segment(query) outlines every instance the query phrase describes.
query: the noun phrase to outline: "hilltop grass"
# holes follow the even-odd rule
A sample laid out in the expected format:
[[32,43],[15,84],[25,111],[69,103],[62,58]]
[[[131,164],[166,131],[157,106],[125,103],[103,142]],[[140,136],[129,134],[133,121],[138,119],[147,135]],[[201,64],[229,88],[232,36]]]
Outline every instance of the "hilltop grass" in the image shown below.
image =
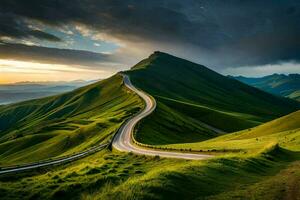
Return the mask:
[[227,132],[233,132],[253,127],[297,110],[300,108],[300,103],[272,95],[227,77],[225,77],[203,66],[160,52],[156,52],[148,58],[135,65],[131,70],[124,72],[129,75],[131,80],[134,85],[152,95],[157,100],[157,107],[154,113],[141,122],[135,137],[138,142],[153,145],[162,145],[183,143],[198,142],[222,135],[214,129],[218,129]]
[[139,111],[143,106],[142,100],[135,94],[122,84],[122,75],[116,75],[108,79],[61,95],[59,95],[0,107],[0,165],[11,165],[41,160],[71,154],[104,143],[108,142],[112,136],[124,121],[133,114]]

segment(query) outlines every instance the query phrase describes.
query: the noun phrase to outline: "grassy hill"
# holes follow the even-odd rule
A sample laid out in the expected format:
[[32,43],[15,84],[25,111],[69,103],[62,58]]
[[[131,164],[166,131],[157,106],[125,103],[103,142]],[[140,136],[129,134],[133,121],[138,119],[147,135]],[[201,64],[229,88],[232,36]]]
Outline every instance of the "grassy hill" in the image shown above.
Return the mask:
[[288,97],[292,99],[294,99],[298,101],[300,101],[300,90],[296,90],[298,91],[293,92],[286,97]]
[[[287,199],[291,200],[299,198],[300,184],[300,111],[288,115],[252,129],[222,136],[195,145],[202,148],[207,145],[214,149],[219,148],[243,148],[242,151],[237,151],[233,153],[223,152],[210,160],[197,161],[151,157],[115,152],[104,151],[67,165],[44,170],[40,172],[37,171],[16,176],[0,176],[0,195],[5,199],[17,199],[21,197],[25,199],[79,199],[83,200],[98,199],[118,199],[123,200],[127,199],[156,200],[206,199],[235,200],[245,199],[270,200]],[[254,151],[247,146],[242,141],[243,139],[258,149]],[[256,138],[249,137],[250,132]],[[232,144],[233,139],[239,143]]]
[[122,76],[118,74],[110,78],[78,89],[70,92],[59,95],[0,107],[0,165],[15,164],[34,161],[73,153],[90,147],[99,144],[107,142],[111,136],[124,120],[140,109],[143,105],[142,100],[123,85]]
[[[172,200],[193,199],[248,200],[255,199],[260,200],[297,199],[300,195],[300,110],[256,127],[225,135],[211,131],[207,125],[232,129],[252,126],[282,115],[298,108],[298,103],[271,95],[215,73],[204,67],[161,53],[156,53],[129,72],[133,83],[146,90],[156,98],[158,105],[157,111],[139,125],[139,131],[136,136],[155,144],[175,148],[190,148],[194,150],[209,151],[216,156],[212,159],[197,161],[144,156],[105,150],[71,163],[10,175],[0,175],[0,199],[10,200],[17,199],[73,199],[77,200],[106,199]],[[1,143],[0,148],[1,161],[16,162],[33,159],[28,156],[53,155],[50,149],[58,149],[62,155],[97,143],[104,142],[109,138],[111,131],[115,130],[124,119],[143,106],[141,100],[122,85],[121,76],[117,75],[103,81],[74,91],[74,92],[38,100],[25,102],[9,106],[0,106]],[[60,148],[69,146],[53,143],[53,140],[60,141],[63,136],[70,138],[76,138],[67,144],[73,144],[75,148]],[[30,139],[38,136],[45,138],[50,135],[54,138],[40,143]],[[17,152],[12,156],[3,156],[10,149]],[[174,67],[174,71],[167,68],[162,71],[161,66]],[[32,145],[33,151],[28,147],[35,142],[42,145]],[[77,137],[80,132],[75,130],[82,130],[82,135]],[[28,137],[30,142],[22,143]],[[27,156],[18,158],[23,153]],[[12,146],[4,146],[12,142]],[[51,143],[53,148],[47,149]],[[189,73],[189,78],[183,74]],[[163,90],[168,90],[165,96]],[[46,150],[46,154],[41,153]]]
[[287,75],[281,74],[274,74],[272,75],[271,75],[259,78],[250,78],[241,76],[233,77],[234,78],[242,82],[247,84],[258,88],[276,95],[284,96],[293,99],[300,101],[300,75],[298,74],[291,74]]
[[187,149],[191,148],[192,150],[211,151],[222,153],[226,152],[229,153],[255,153],[264,151],[264,150],[277,145],[281,147],[290,151],[300,151],[300,111],[297,111],[286,116],[279,118],[267,123],[261,125],[254,128],[248,129],[234,133],[229,134],[209,140],[197,143],[188,143],[182,144],[166,145],[166,147],[178,149]]
[[226,132],[231,132],[255,126],[268,121],[279,117],[299,109],[299,103],[283,98],[272,95],[227,77],[221,75],[201,65],[160,52],[156,52],[148,58],[135,65],[131,70],[126,72],[130,77],[133,84],[152,95],[157,100],[158,104],[156,112],[146,119],[140,124],[139,129],[135,137],[139,142],[156,145],[170,144],[200,141],[221,135],[205,125],[213,127]]

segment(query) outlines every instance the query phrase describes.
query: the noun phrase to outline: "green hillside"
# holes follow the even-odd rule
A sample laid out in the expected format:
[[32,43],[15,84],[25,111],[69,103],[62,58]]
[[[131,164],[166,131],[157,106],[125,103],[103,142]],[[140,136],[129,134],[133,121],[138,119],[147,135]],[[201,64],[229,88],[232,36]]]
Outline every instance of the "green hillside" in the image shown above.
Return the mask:
[[125,119],[129,117],[143,106],[143,103],[139,97],[126,88],[123,84],[121,75],[116,75],[110,78],[76,90],[64,94],[0,107],[0,165],[14,164],[39,160],[73,153],[93,146],[99,144],[107,142],[115,131]]
[[[170,148],[187,149],[215,155],[212,159],[198,161],[155,157],[105,150],[99,152],[71,163],[9,175],[0,175],[0,199],[10,200],[19,199],[64,199],[87,200],[97,199],[106,200],[116,199],[125,200],[133,199],[146,200],[180,200],[184,199],[259,200],[297,199],[300,195],[300,111],[296,102],[274,96],[220,75],[204,67],[161,53],[156,53],[128,72],[134,84],[152,94],[158,102],[157,111],[140,123],[135,136],[141,141]],[[122,79],[119,74],[104,81],[58,96],[7,106],[0,106],[1,137],[0,154],[1,162],[14,163],[65,154],[76,151],[98,143],[105,142],[122,121],[140,109],[143,105],[142,101],[122,85]],[[226,130],[248,128],[244,130],[229,134],[217,133],[213,127]],[[247,128],[261,123],[259,127]],[[291,113],[283,117],[284,113]],[[190,78],[185,77],[186,72]]]
[[[82,200],[99,199],[107,200],[112,199],[129,200],[127,199],[154,200],[209,199],[231,200],[252,199],[262,200],[295,199],[299,198],[300,180],[300,113],[299,111],[249,130],[226,135],[197,144],[200,148],[208,144],[212,148],[243,148],[243,151],[236,151],[232,153],[224,151],[213,158],[208,160],[198,161],[175,159],[167,159],[156,157],[151,157],[115,152],[103,151],[73,163],[58,167],[13,176],[0,176],[0,195],[5,199],[17,199],[21,197],[25,199],[78,199]],[[246,140],[251,145],[256,147],[255,151],[240,141]],[[249,131],[259,140],[249,140]],[[273,130],[264,133],[271,125]],[[232,144],[233,139],[240,142]]]
[[191,143],[168,145],[166,147],[178,149],[188,149],[206,151],[213,151],[221,153],[227,152],[232,153],[255,153],[263,151],[275,145],[277,145],[290,151],[300,151],[300,110],[286,116],[279,118],[267,123],[261,125],[254,128],[248,129],[238,132],[229,134],[213,139],[197,143]]
[[266,76],[258,78],[250,78],[241,76],[233,77],[234,78],[242,82],[247,84],[258,88],[271,93],[277,95],[283,96],[300,101],[300,75],[298,74],[291,74],[287,75],[281,74],[274,74],[272,75]]
[[287,96],[288,97],[292,99],[294,99],[298,101],[300,101],[300,90],[298,90],[292,93]]
[[152,95],[158,103],[156,111],[149,117],[142,122],[135,137],[139,142],[158,145],[201,141],[221,135],[205,125],[227,132],[231,132],[255,126],[279,117],[299,109],[300,104],[296,102],[283,98],[277,97],[227,77],[221,75],[203,66],[160,52],[156,52],[148,58],[135,65],[131,70],[126,72],[130,77],[133,84]]

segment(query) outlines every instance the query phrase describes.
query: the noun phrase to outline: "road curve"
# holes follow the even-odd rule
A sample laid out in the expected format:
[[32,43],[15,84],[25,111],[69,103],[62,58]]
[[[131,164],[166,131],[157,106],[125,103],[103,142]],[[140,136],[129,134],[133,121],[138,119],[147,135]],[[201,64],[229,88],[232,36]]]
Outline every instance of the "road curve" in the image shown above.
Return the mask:
[[73,161],[89,155],[101,150],[108,146],[108,144],[101,144],[101,145],[94,147],[82,152],[68,156],[63,157],[47,161],[44,161],[32,163],[16,166],[12,166],[8,167],[0,168],[0,175],[2,174],[6,174],[16,172],[22,172],[28,170],[49,166],[61,164]]
[[[124,84],[131,90],[138,94],[145,102],[146,106],[143,111],[126,122],[121,126],[117,133],[112,142],[112,146],[116,149],[120,151],[131,152],[138,154],[154,156],[158,155],[158,156],[171,158],[192,159],[197,160],[212,157],[211,155],[199,154],[172,152],[155,150],[151,150],[140,147],[133,144],[132,137],[132,133],[136,124],[142,119],[149,115],[154,111],[156,107],[156,103],[154,99],[150,96],[144,92],[135,88],[130,81],[129,77],[127,75],[123,75]],[[76,154],[55,159],[51,160],[32,163],[22,165],[5,167],[0,168],[0,174],[6,174],[16,172],[22,172],[28,170],[49,166],[70,162],[92,154],[103,149],[110,144],[103,144]]]
[[123,80],[125,85],[131,90],[140,96],[144,100],[146,105],[144,109],[138,114],[132,118],[122,125],[112,142],[112,146],[119,151],[130,152],[137,154],[147,155],[152,156],[157,156],[171,158],[189,159],[194,160],[206,159],[207,158],[212,157],[211,155],[201,154],[174,152],[148,149],[140,147],[134,144],[132,138],[134,128],[138,122],[144,118],[149,115],[155,110],[156,106],[156,101],[150,96],[144,92],[134,87],[130,80],[128,76],[123,74]]

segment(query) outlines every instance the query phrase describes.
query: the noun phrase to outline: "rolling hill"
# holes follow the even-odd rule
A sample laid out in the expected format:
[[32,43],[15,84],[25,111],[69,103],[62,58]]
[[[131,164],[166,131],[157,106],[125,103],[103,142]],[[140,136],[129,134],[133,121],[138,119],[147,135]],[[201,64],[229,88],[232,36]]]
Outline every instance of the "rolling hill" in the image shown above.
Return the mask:
[[15,164],[26,162],[30,162],[73,153],[93,146],[99,144],[107,142],[115,131],[121,124],[124,120],[140,109],[143,105],[142,100],[123,85],[122,75],[117,74],[111,78],[59,95],[33,100],[23,102],[0,107],[0,165]]
[[[222,200],[243,199],[297,199],[299,196],[300,170],[300,110],[290,114],[263,124],[254,128],[222,136],[209,140],[198,143],[180,144],[169,145],[163,147],[182,148],[193,148],[205,151],[210,150],[215,153],[216,158],[205,161],[199,161],[181,162],[177,160],[168,161],[162,160],[160,165],[156,164],[153,168],[140,177],[136,176],[119,184],[112,186],[108,189],[91,194],[85,199],[92,198],[108,199],[112,197],[122,199],[132,199],[136,198],[141,199],[209,199],[213,200],[218,199]],[[126,195],[129,190],[131,195]],[[146,167],[148,162],[142,165]],[[217,154],[218,151],[222,153]]]
[[[299,195],[300,171],[299,136],[300,120],[298,111],[252,129],[230,134],[196,144],[200,148],[209,148],[214,149],[223,148],[244,148],[230,153],[222,150],[222,154],[216,154],[216,158],[200,161],[195,161],[142,156],[117,152],[103,151],[70,164],[47,169],[42,171],[30,172],[16,176],[0,176],[0,195],[5,199],[17,199],[21,198],[30,199],[79,199],[83,200],[96,199],[118,199],[122,200],[129,199],[153,200],[180,199],[214,199],[226,200],[255,199],[259,200],[296,199]],[[245,146],[242,140],[249,142],[252,146]],[[250,132],[258,138],[249,139]],[[231,142],[237,140],[236,144]],[[253,145],[257,150],[252,149]]]
[[266,76],[259,78],[250,78],[241,76],[233,77],[234,78],[242,82],[273,94],[283,96],[300,101],[300,75],[298,74],[291,74],[287,75],[281,74],[275,74],[267,76]]
[[209,140],[197,143],[190,143],[169,145],[163,146],[176,149],[190,149],[198,151],[212,151],[216,152],[249,153],[254,153],[261,152],[270,147],[277,145],[281,147],[290,151],[300,152],[300,110],[295,112],[277,119],[268,122],[256,127],[229,134]]
[[139,142],[154,145],[158,145],[193,142],[204,140],[221,135],[222,131],[216,132],[215,130],[222,130],[226,132],[232,132],[252,127],[290,113],[299,109],[299,103],[285,98],[275,96],[227,77],[221,75],[201,65],[160,52],[156,52],[148,58],[135,65],[131,70],[124,72],[130,76],[132,83],[136,86],[152,95],[157,100],[157,108],[154,114],[153,114],[142,122],[135,137]]
[[[214,158],[198,161],[153,157],[115,151],[104,150],[71,163],[16,174],[0,175],[0,196],[4,199],[76,199],[80,200],[101,199],[105,200],[115,199],[126,200],[130,199],[153,200],[209,199],[213,200],[252,199],[264,200],[297,199],[300,194],[300,117],[299,104],[295,101],[275,96],[218,74],[202,66],[159,52],[157,52],[125,73],[130,75],[133,84],[153,95],[158,104],[157,111],[141,123],[135,136],[142,141],[165,147],[191,149],[216,155]],[[0,107],[0,161],[4,164],[17,163],[45,158],[49,156],[65,155],[107,141],[124,120],[144,106],[142,100],[123,86],[121,76],[118,74],[108,79],[61,95]],[[228,130],[248,128],[237,132],[226,134],[212,129],[208,125]]]

